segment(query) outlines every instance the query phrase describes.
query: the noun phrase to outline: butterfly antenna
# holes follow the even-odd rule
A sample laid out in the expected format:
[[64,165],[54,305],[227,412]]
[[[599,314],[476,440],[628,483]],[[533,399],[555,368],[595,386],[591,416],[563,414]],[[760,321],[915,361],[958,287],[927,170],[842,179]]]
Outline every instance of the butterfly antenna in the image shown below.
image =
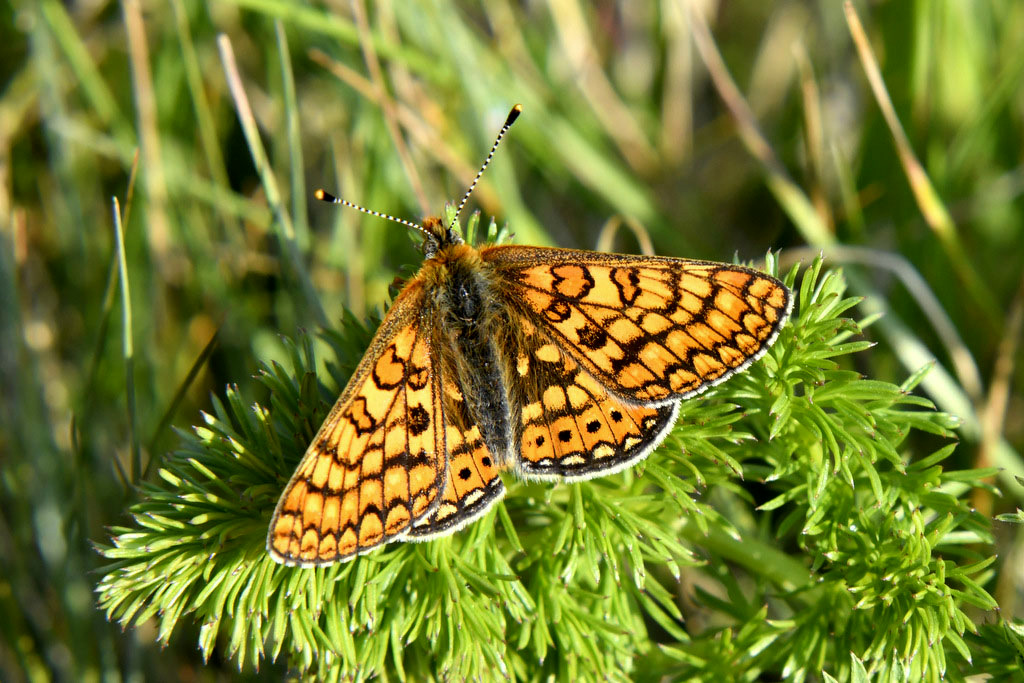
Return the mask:
[[512,108],[504,124],[499,131],[489,153],[477,174],[460,202],[456,211],[455,218],[456,221],[485,170],[488,166],[496,150],[504,135],[516,120],[522,111],[522,105],[516,104]]
[[329,193],[322,189],[317,189],[314,193],[315,198],[322,201],[342,205],[370,215],[392,221],[406,226],[416,230],[429,237],[433,234],[421,225],[387,214],[362,207],[346,200],[337,197]]

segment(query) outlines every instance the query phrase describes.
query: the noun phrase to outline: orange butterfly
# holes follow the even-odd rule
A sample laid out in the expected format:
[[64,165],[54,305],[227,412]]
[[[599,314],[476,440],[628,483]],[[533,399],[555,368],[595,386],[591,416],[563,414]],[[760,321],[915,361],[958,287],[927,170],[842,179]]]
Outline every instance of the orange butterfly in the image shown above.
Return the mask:
[[[662,441],[677,418],[680,401],[706,390],[751,365],[774,341],[791,308],[791,292],[777,279],[745,267],[703,261],[508,245],[473,248],[438,218],[428,218],[422,226],[395,219],[424,233],[424,264],[397,296],[368,350],[318,432],[280,498],[268,531],[267,548],[273,560],[289,565],[316,566],[345,561],[393,540],[420,541],[449,534],[484,514],[505,492],[499,473],[509,468],[525,479],[580,480],[615,472],[640,461]],[[502,137],[521,111],[518,104],[512,111],[455,215],[456,219]],[[383,217],[325,193],[316,196]]]

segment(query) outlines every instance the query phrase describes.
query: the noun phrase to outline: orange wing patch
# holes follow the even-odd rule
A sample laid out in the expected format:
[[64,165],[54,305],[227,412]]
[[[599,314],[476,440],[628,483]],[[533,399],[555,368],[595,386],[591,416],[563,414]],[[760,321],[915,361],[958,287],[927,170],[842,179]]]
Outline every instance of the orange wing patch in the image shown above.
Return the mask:
[[681,259],[631,256],[531,247],[493,247],[480,251],[484,260],[493,262],[508,292],[508,303],[518,307],[547,328],[600,383],[630,401],[649,403],[689,397],[723,380],[757,359],[775,338],[791,307],[789,291],[774,278],[745,267]]
[[[678,401],[658,406],[647,406],[627,403],[612,395],[569,354],[563,351],[539,332],[522,334],[520,355],[528,360],[529,369],[513,387],[520,410],[518,428],[520,457],[517,463],[518,472],[528,479],[584,479],[620,470],[640,460],[661,442],[675,421],[678,411]],[[513,326],[525,327],[513,318]]]
[[423,296],[400,297],[347,386],[320,429],[282,495],[270,525],[267,546],[271,557],[284,564],[312,566],[346,560],[405,534],[414,522],[431,514],[438,506],[444,468],[444,437],[440,415],[440,385],[433,370],[429,344],[417,319]]

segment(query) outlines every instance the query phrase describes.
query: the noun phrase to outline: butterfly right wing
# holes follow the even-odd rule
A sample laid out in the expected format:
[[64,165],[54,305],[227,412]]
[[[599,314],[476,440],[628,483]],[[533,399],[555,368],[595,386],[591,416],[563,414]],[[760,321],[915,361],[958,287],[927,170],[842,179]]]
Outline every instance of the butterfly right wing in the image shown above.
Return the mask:
[[771,276],[740,266],[665,257],[650,257],[507,245],[480,249],[510,318],[504,329],[509,338],[498,345],[517,350],[509,388],[518,392],[513,403],[519,406],[519,472],[529,478],[583,479],[616,471],[642,459],[663,439],[675,421],[680,401],[724,380],[747,367],[771,345],[792,307],[787,287]]
[[267,549],[274,561],[289,565],[314,566],[344,561],[404,535],[414,522],[431,514],[439,505],[445,480],[445,437],[441,417],[441,385],[430,346],[429,331],[420,321],[425,317],[423,284],[414,280],[400,293],[355,372],[310,445],[280,499],[268,530]]

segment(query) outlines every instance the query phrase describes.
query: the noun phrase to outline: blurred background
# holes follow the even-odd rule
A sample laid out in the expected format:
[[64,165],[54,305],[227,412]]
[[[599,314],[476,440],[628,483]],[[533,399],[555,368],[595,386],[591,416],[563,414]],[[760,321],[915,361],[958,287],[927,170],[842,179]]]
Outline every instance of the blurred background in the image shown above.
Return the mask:
[[[879,345],[857,359],[863,374],[897,383],[927,362],[936,366],[918,391],[965,421],[954,467],[999,465],[998,493],[979,492],[974,504],[992,516],[1022,505],[1024,410],[1020,339],[1024,305],[1024,5],[1016,2],[857,2],[858,25],[839,2],[718,3],[713,1],[333,2],[138,0],[14,2],[0,17],[0,608],[0,680],[217,679],[237,671],[230,660],[202,666],[194,632],[178,631],[163,650],[150,624],[123,632],[94,607],[93,587],[103,562],[91,544],[104,541],[161,457],[229,382],[261,399],[251,376],[259,363],[285,357],[279,337],[336,323],[347,308],[360,319],[386,305],[390,283],[420,263],[415,240],[400,226],[312,200],[317,186],[373,209],[418,221],[463,194],[512,104],[525,107],[470,203],[509,226],[516,242],[757,262],[768,249],[781,249],[784,267],[823,252],[831,265],[843,266],[864,302],[858,318],[884,313],[865,333]],[[1022,616],[1022,538],[1016,528],[996,522],[1000,566],[990,586],[1007,619]],[[119,284],[114,198],[119,200],[130,317]]]

